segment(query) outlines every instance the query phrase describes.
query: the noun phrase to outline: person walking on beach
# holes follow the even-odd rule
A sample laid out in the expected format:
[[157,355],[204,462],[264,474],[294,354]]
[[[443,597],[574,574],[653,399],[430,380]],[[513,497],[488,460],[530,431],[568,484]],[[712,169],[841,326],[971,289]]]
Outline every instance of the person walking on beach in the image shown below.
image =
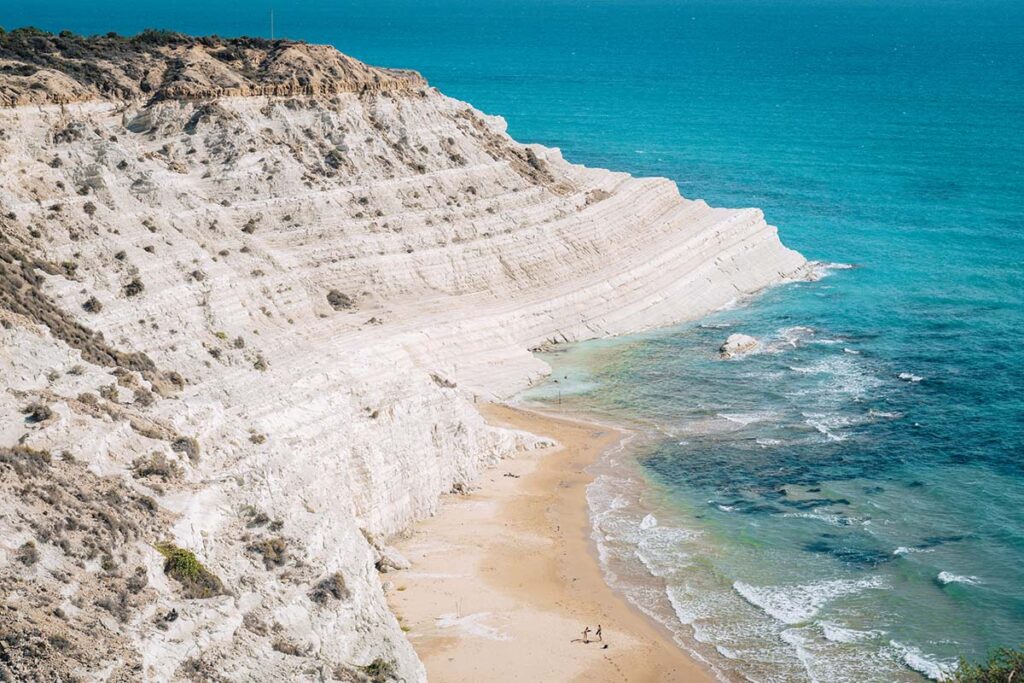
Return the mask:
[[602,634],[602,628],[600,624],[598,624],[595,633],[595,635],[598,641],[602,641],[603,643]]
[[590,630],[589,626],[586,626],[582,633],[583,635],[583,642],[586,644],[590,642],[589,639]]

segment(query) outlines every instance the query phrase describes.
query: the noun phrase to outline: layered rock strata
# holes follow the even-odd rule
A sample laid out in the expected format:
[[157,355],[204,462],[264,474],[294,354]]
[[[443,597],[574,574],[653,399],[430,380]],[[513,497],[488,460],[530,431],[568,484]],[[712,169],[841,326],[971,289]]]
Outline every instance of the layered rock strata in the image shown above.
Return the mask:
[[682,198],[672,182],[571,165],[556,150],[512,141],[502,121],[433,90],[415,73],[370,68],[329,48],[285,41],[228,40],[148,33],[135,39],[15,34],[0,34],[0,346],[0,589],[3,601],[0,665],[16,679],[79,675],[85,680],[424,680],[424,671],[385,602],[378,570],[388,567],[387,539],[436,510],[439,495],[468,488],[482,468],[540,443],[532,436],[486,426],[473,403],[510,396],[548,371],[531,348],[636,331],[695,317],[802,271],[804,258],[783,246],[759,210],[723,210]]

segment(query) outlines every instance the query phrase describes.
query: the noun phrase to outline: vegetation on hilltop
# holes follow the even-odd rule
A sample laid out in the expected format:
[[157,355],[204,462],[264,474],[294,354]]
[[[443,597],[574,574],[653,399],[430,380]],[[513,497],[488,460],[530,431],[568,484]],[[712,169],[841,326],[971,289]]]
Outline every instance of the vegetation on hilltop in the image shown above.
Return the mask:
[[147,28],[131,37],[112,32],[100,35],[87,36],[64,30],[56,34],[29,26],[7,31],[0,26],[0,57],[23,59],[47,52],[59,52],[70,58],[107,58],[121,54],[135,54],[159,47],[190,45],[196,44],[212,48],[224,45],[264,49],[280,44],[294,43],[299,41],[243,36],[232,38],[226,38],[215,35],[196,37],[165,29]]
[[168,30],[146,29],[133,36],[125,36],[112,32],[103,35],[85,36],[66,31],[55,34],[30,26],[7,31],[0,27],[0,59],[18,63],[0,66],[0,75],[31,76],[39,69],[51,69],[65,73],[76,81],[111,96],[125,96],[125,85],[118,81],[114,71],[97,63],[101,61],[115,66],[132,80],[139,81],[143,93],[153,90],[155,85],[147,82],[147,70],[151,67],[143,57],[160,49],[198,45],[208,48],[217,59],[233,65],[246,64],[245,50],[267,51],[297,43],[290,40],[271,40],[255,37],[223,38],[215,35],[196,37]]
[[986,661],[976,664],[971,664],[965,660],[961,660],[958,669],[949,679],[950,683],[1016,683],[1024,680],[1024,649],[1015,650],[1011,648],[999,648],[991,653]]
[[415,72],[370,67],[325,45],[311,45],[295,40],[248,37],[192,36],[172,31],[148,29],[130,38],[114,33],[84,36],[65,31],[55,35],[30,26],[9,31],[0,30],[0,106],[20,106],[32,104],[65,104],[97,99],[119,101],[146,100],[152,103],[165,99],[190,100],[210,99],[226,95],[299,96],[367,92],[422,92],[427,83]]

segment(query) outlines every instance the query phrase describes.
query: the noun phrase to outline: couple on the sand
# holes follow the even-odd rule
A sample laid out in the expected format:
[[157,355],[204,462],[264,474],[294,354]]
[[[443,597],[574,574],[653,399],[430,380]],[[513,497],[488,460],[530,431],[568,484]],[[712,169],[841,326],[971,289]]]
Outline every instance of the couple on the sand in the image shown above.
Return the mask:
[[[591,631],[590,627],[586,626],[582,633],[583,637],[582,641],[586,644],[590,642],[590,638],[589,638]],[[602,628],[600,624],[598,624],[595,632],[593,633],[598,641],[602,641]]]

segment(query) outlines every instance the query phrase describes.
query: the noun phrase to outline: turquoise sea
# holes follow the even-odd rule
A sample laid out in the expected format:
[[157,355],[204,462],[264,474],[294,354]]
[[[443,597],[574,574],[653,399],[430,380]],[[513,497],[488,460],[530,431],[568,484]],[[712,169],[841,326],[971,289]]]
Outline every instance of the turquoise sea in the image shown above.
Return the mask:
[[[787,244],[832,267],[818,282],[783,286],[688,325],[634,337],[578,345],[551,356],[556,379],[532,392],[533,400],[551,400],[638,427],[631,449],[602,462],[590,492],[595,534],[611,582],[730,681],[885,681],[939,678],[960,653],[976,659],[994,646],[1024,644],[1024,3],[1016,0],[380,0],[369,2],[299,0],[275,6],[275,31],[280,36],[330,43],[371,63],[419,69],[442,91],[507,118],[515,138],[560,147],[570,160],[676,180],[684,195],[719,205],[762,207]],[[268,35],[271,3],[216,0],[152,3],[6,1],[0,8],[0,25],[91,32],[134,32],[150,26],[200,33]],[[717,359],[717,347],[733,331],[760,338],[763,352],[730,362]]]

